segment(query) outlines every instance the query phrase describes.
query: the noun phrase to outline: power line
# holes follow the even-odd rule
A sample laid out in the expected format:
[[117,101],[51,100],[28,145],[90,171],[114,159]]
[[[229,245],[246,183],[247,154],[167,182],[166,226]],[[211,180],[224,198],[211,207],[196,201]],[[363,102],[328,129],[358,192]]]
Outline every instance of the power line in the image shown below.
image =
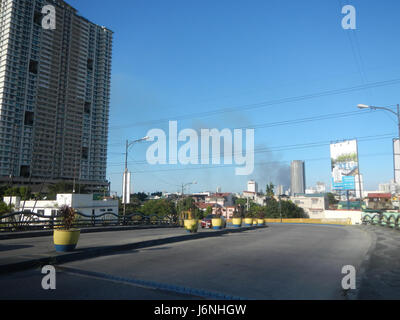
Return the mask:
[[[261,129],[279,126],[292,125],[317,121],[328,120],[332,119],[343,118],[361,115],[371,114],[372,110],[357,110],[359,111],[344,112],[327,114],[310,117],[281,121],[265,123],[240,127],[236,127],[226,128],[231,130],[240,129]],[[120,146],[124,143],[120,142],[118,143],[109,144],[108,146]],[[376,110],[376,112],[382,112],[382,110]],[[203,129],[209,129],[208,127]],[[118,154],[115,151],[114,154]],[[392,107],[392,105],[388,107]]]
[[[263,153],[267,153],[281,151],[295,150],[311,148],[316,147],[321,147],[325,146],[330,145],[332,141],[319,141],[317,142],[312,142],[308,143],[287,145],[271,147],[266,147],[258,148],[254,149],[254,154]],[[371,141],[375,140],[386,139],[395,135],[395,133],[389,133],[385,134],[355,137],[352,139],[356,139],[359,141]],[[130,164],[148,164],[147,160],[137,160],[139,161],[130,162]],[[225,154],[220,152],[213,155],[207,159],[214,159],[221,156]],[[108,167],[113,166],[120,166],[124,164],[123,162],[108,163]],[[242,154],[242,150],[237,152],[232,152],[232,156],[239,154]],[[200,156],[196,159],[200,162],[202,157]],[[179,159],[172,159],[177,161]]]
[[399,84],[400,82],[400,78],[395,79],[364,84],[345,88],[323,91],[316,93],[284,98],[256,103],[221,109],[216,110],[171,117],[167,119],[166,118],[162,119],[139,122],[126,125],[122,125],[110,127],[110,130],[117,129],[121,129],[139,126],[144,126],[154,124],[167,122],[171,120],[181,120],[205,117],[227,113],[235,111],[243,111],[269,107],[276,105],[307,100],[322,97],[359,91],[377,87]]
[[[235,164],[228,164],[230,165],[209,166],[205,167],[201,166],[186,168],[164,169],[156,170],[148,171],[150,170],[132,172],[138,174],[144,173],[147,174],[150,172],[162,172],[175,171],[190,170],[213,169],[217,169],[233,167],[237,167],[239,165]],[[292,160],[276,160],[274,161],[262,162],[258,162],[254,164],[254,166],[274,164],[281,163],[288,163]],[[359,156],[364,158],[367,157],[372,157],[384,155],[392,155],[392,153],[371,153],[369,154],[360,154]],[[332,158],[328,157],[320,157],[322,158],[317,158],[305,159],[303,160],[308,162],[315,161],[329,160]],[[115,173],[111,173],[111,175],[122,174],[122,172],[113,172]]]

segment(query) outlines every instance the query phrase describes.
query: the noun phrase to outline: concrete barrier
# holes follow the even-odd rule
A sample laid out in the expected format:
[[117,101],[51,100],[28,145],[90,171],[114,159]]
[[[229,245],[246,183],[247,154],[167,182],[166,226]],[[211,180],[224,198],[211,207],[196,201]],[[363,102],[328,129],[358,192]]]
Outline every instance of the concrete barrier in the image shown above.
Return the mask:
[[294,218],[290,219],[266,219],[267,223],[280,223],[280,222],[285,223],[289,223],[310,224],[327,224],[346,225],[351,225],[352,223],[350,218],[337,218],[325,219],[327,218],[319,219],[299,218]]

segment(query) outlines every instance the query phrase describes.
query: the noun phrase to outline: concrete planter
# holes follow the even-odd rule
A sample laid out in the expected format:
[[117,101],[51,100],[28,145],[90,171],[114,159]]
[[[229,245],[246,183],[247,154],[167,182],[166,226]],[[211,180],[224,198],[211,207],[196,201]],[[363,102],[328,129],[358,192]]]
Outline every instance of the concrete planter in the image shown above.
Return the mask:
[[217,230],[222,229],[222,219],[220,218],[213,218],[212,221],[212,228]]
[[235,227],[241,227],[242,223],[242,218],[233,218],[232,221],[232,225]]
[[80,234],[80,230],[78,229],[71,229],[67,230],[59,229],[55,229],[53,235],[53,239],[56,251],[60,252],[64,252],[73,251],[75,248],[78,242]]
[[187,231],[191,233],[196,233],[198,229],[198,220],[196,219],[185,219],[184,222],[184,226]]
[[245,226],[252,226],[253,224],[253,219],[251,218],[245,218],[244,220]]

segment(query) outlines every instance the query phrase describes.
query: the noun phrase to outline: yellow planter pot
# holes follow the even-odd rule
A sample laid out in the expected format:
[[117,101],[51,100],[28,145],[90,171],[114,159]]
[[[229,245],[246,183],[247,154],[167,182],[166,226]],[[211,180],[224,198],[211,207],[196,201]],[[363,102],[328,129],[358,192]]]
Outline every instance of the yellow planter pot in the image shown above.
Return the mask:
[[253,226],[256,226],[258,223],[258,219],[253,219],[253,224],[252,222]]
[[215,229],[222,229],[222,219],[220,218],[213,218],[212,221],[212,228]]
[[232,221],[233,226],[236,227],[241,227],[242,221],[242,219],[240,218],[233,218]]
[[264,224],[264,219],[259,219],[261,218],[257,219],[257,222],[258,226],[263,226]]
[[245,225],[248,226],[252,226],[253,222],[253,219],[251,218],[245,218],[244,221]]
[[56,251],[65,252],[74,250],[78,242],[80,234],[80,230],[78,229],[63,230],[61,229],[55,229],[53,233],[53,239]]
[[266,225],[268,221],[268,219],[266,218],[264,218],[264,224]]
[[198,220],[196,219],[185,219],[184,222],[184,226],[187,231],[192,232],[197,232],[198,226]]

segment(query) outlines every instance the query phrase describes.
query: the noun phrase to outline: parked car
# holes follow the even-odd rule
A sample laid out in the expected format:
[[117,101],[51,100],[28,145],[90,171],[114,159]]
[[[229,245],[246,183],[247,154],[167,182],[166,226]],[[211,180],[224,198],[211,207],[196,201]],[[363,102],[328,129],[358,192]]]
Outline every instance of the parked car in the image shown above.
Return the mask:
[[[212,228],[212,220],[213,218],[217,218],[217,215],[213,214],[210,214],[201,220],[201,227],[204,228]],[[220,217],[222,220],[222,228],[226,228],[226,221],[225,217],[221,216]]]

